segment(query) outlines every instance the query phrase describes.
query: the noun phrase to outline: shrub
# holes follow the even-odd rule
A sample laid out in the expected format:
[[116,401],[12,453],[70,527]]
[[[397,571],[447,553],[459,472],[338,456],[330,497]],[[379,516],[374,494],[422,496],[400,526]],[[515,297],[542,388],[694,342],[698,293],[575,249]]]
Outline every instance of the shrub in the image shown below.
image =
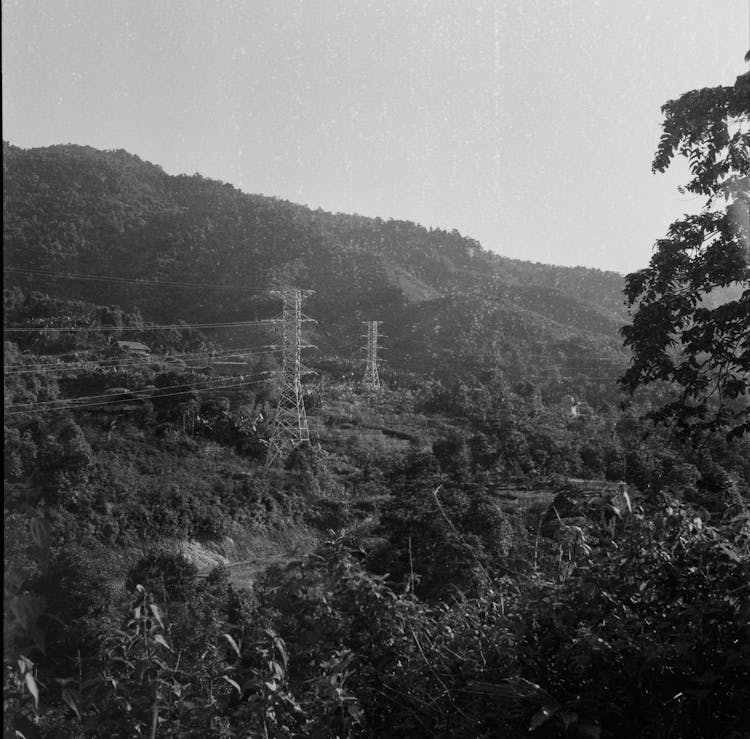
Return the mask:
[[155,550],[142,557],[128,572],[126,578],[126,587],[130,592],[134,592],[139,584],[160,601],[166,603],[176,602],[183,603],[189,600],[195,592],[195,582],[198,570],[195,565],[190,562],[181,554],[163,550]]

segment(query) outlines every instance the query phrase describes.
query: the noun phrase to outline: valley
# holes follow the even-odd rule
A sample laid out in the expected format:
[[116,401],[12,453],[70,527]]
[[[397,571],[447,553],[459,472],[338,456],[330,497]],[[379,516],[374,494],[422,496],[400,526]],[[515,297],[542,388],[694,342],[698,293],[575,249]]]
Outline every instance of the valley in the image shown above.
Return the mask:
[[[619,381],[631,362],[619,331],[628,321],[621,274],[508,260],[461,235],[402,221],[325,213],[200,177],[173,176],[129,153],[68,145],[25,150],[4,143],[4,320],[6,637],[16,660],[6,666],[7,704],[24,736],[138,736],[165,736],[322,737],[533,736],[586,738],[667,736],[657,726],[662,711],[686,738],[707,711],[728,737],[747,706],[747,570],[750,438],[708,428],[688,439],[647,416],[677,394],[674,384],[654,382],[627,396]],[[277,459],[268,454],[282,409],[290,412]],[[376,358],[365,324],[380,321]],[[293,314],[288,291],[300,291],[300,315]]]

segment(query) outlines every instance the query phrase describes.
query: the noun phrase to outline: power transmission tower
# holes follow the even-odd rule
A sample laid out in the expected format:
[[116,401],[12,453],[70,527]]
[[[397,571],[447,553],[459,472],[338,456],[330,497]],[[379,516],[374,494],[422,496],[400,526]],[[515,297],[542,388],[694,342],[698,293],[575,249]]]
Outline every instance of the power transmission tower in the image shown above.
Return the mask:
[[267,465],[274,466],[284,459],[285,455],[299,444],[310,441],[309,431],[300,379],[301,371],[301,325],[304,320],[312,320],[303,316],[302,311],[303,292],[294,287],[272,292],[283,299],[281,322],[282,373],[280,393],[268,446]]
[[382,321],[366,321],[367,328],[366,367],[363,382],[366,387],[373,390],[377,390],[381,387],[378,370],[378,342],[379,330],[378,328]]

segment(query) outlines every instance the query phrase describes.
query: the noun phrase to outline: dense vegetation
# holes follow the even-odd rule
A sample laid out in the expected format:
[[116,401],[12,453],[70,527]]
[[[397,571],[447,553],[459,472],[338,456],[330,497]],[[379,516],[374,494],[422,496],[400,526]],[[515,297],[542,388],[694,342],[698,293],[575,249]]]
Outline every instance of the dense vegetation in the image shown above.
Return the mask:
[[[653,417],[668,421],[684,436],[697,430],[729,427],[730,433],[743,434],[750,429],[750,222],[750,72],[738,77],[734,85],[693,91],[662,106],[665,117],[662,136],[652,167],[662,173],[678,153],[690,161],[691,179],[682,190],[706,199],[699,214],[684,216],[671,225],[666,237],[658,241],[649,267],[628,276],[626,290],[629,306],[635,308],[632,325],[622,329],[626,345],[633,350],[634,361],[623,382],[630,389],[657,381],[671,382],[678,392],[653,413]],[[715,290],[725,292],[734,287],[734,292],[714,306],[705,300]]]
[[[455,232],[426,229],[413,223],[325,213],[275,199],[244,194],[230,186],[196,176],[173,177],[123,151],[104,152],[85,147],[61,146],[24,151],[5,143],[4,148],[4,220],[5,270],[6,283],[55,295],[128,308],[136,304],[144,317],[154,321],[242,321],[274,315],[278,303],[255,291],[289,284],[315,291],[306,302],[306,311],[318,321],[313,339],[322,354],[349,357],[360,347],[361,320],[383,319],[394,355],[390,358],[402,369],[464,373],[466,362],[485,366],[491,361],[518,380],[531,368],[544,375],[554,366],[565,376],[567,367],[588,363],[587,349],[597,346],[597,354],[622,368],[625,361],[615,332],[625,319],[619,275],[582,268],[557,268],[505,259],[482,250],[478,243]],[[53,277],[49,274],[111,276],[107,281]],[[182,287],[149,286],[152,281],[184,283]]]
[[[136,736],[158,728],[158,736],[480,736],[537,734],[555,736],[660,736],[667,724],[680,736],[722,736],[744,720],[748,663],[747,642],[747,500],[750,477],[750,448],[746,442],[709,436],[698,454],[654,429],[633,414],[571,418],[567,409],[548,405],[526,387],[444,388],[439,384],[385,392],[374,405],[347,384],[333,383],[319,409],[323,449],[300,450],[280,471],[262,466],[262,446],[235,421],[246,408],[268,407],[273,390],[199,393],[75,412],[25,413],[6,419],[6,594],[9,617],[7,652],[19,656],[6,673],[6,713],[11,724],[27,736]],[[289,530],[321,533],[311,553],[287,554],[246,592],[223,566],[198,574],[181,542],[223,542]],[[70,378],[31,374],[23,388],[25,400],[65,395]],[[96,379],[133,388],[146,381],[159,387],[162,369],[100,370]],[[389,445],[366,432],[375,425],[412,434]],[[182,417],[195,403],[203,425],[185,429]],[[575,477],[613,481],[590,492]],[[187,389],[200,381],[188,370],[179,379]],[[624,495],[617,479],[631,483]]]
[[[633,398],[624,408],[615,381],[626,365],[618,343],[620,277],[587,270],[530,265],[489,255],[470,239],[405,223],[314,212],[196,177],[172,177],[128,154],[65,146],[26,152],[5,145],[6,328],[5,357],[5,732],[15,737],[576,737],[681,737],[737,739],[750,736],[750,437],[723,415],[682,435],[645,413],[675,401],[670,385],[632,382]],[[191,324],[268,318],[275,311],[269,296],[219,285],[274,286],[290,281],[315,291],[305,308],[318,322],[304,391],[314,443],[294,450],[281,468],[265,467],[266,441],[277,397],[266,329],[202,328]],[[365,317],[386,320],[389,345],[382,392],[364,392],[354,351]],[[216,357],[233,362],[231,376],[218,376]],[[137,357],[119,340],[148,345]],[[642,279],[658,279],[659,260]]]

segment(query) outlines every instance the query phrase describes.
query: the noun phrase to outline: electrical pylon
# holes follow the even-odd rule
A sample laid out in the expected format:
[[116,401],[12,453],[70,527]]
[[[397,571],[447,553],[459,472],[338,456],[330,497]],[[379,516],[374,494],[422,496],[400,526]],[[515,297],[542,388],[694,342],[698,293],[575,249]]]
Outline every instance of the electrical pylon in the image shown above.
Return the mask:
[[309,431],[300,379],[301,371],[301,323],[306,320],[301,313],[303,292],[294,287],[272,292],[282,298],[283,304],[281,323],[282,374],[280,392],[268,446],[267,465],[274,466],[284,459],[287,453],[299,444],[310,441]]
[[378,328],[382,321],[367,321],[367,346],[366,350],[367,354],[366,366],[363,383],[368,389],[376,390],[381,388],[378,370],[378,356],[377,358],[379,329]]

